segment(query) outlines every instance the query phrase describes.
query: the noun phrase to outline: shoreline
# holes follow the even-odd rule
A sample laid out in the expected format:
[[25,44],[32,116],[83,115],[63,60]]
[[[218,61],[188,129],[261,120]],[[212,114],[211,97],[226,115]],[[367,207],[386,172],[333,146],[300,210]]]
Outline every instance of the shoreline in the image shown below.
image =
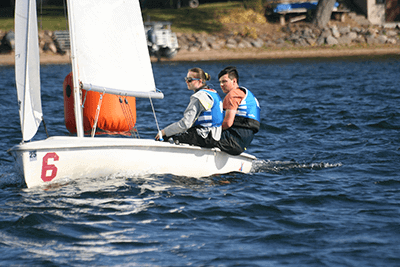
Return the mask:
[[[342,57],[365,56],[375,56],[400,55],[400,46],[395,46],[393,47],[356,48],[355,47],[341,48],[337,47],[311,48],[270,49],[255,48],[245,49],[225,49],[193,52],[185,51],[179,51],[176,56],[171,59],[161,58],[160,62],[185,62],[208,61],[248,60],[278,59],[319,58],[333,58]],[[64,55],[47,53],[40,53],[40,64],[70,64],[70,58],[69,54]],[[15,57],[14,52],[7,54],[0,54],[0,66],[13,66],[15,62]],[[157,62],[157,58],[151,57],[151,62]]]

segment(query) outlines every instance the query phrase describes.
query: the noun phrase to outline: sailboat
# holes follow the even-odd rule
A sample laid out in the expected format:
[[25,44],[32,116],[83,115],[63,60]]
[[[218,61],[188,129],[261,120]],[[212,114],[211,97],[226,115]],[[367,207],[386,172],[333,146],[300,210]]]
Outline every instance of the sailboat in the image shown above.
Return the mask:
[[[82,90],[91,91],[123,97],[148,98],[152,104],[151,99],[162,99],[165,95],[156,88],[146,41],[143,21],[138,0],[67,0],[69,29],[71,41],[71,55],[73,94],[75,104],[73,110],[76,128],[76,136],[52,136],[42,140],[32,141],[42,121],[42,110],[40,94],[40,69],[36,4],[36,0],[17,0],[15,14],[16,53],[15,58],[15,70],[22,138],[22,142],[7,151],[14,157],[17,168],[23,177],[28,188],[58,183],[66,183],[75,179],[106,177],[114,175],[122,175],[132,177],[167,174],[191,177],[204,177],[233,172],[249,173],[256,158],[249,154],[243,153],[236,157],[223,152],[216,148],[204,148],[182,144],[174,144],[147,139],[119,137],[99,137],[95,134],[85,135],[82,111]],[[103,38],[106,31],[108,38]]]

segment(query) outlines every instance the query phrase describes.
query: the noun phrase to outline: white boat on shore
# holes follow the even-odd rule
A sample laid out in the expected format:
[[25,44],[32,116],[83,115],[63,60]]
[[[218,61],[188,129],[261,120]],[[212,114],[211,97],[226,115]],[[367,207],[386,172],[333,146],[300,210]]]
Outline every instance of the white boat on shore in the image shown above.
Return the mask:
[[[15,17],[16,47],[16,79],[22,136],[22,142],[8,150],[15,160],[17,168],[23,176],[28,188],[58,182],[67,182],[71,180],[96,177],[104,177],[121,174],[132,175],[165,174],[193,177],[202,177],[233,172],[247,173],[251,171],[254,156],[244,153],[238,156],[229,155],[216,148],[210,149],[180,144],[179,145],[147,139],[120,137],[99,137],[95,134],[98,121],[97,113],[93,122],[89,121],[93,133],[89,136],[85,136],[84,124],[88,122],[83,105],[86,100],[85,91],[97,91],[101,98],[108,94],[116,95],[121,99],[132,97],[141,97],[150,99],[163,98],[163,94],[156,89],[146,39],[139,1],[109,0],[88,0],[82,1],[68,0],[68,17],[71,40],[71,51],[73,86],[71,93],[74,100],[73,113],[77,136],[57,136],[38,141],[32,141],[42,121],[42,111],[40,93],[40,71],[37,26],[36,0],[17,0]],[[131,129],[136,118],[128,118]],[[108,38],[103,38],[104,31],[108,33]],[[97,107],[101,110],[101,99]],[[119,40],[117,45],[114,40]]]

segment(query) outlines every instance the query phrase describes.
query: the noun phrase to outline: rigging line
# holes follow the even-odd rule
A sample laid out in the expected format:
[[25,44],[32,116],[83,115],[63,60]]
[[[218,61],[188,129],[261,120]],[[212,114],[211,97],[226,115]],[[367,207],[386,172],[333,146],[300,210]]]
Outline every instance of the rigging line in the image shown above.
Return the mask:
[[157,129],[158,133],[160,131],[158,123],[156,116],[156,115],[152,101],[150,94],[149,93],[149,98],[151,105],[153,114],[155,119]]
[[[130,127],[131,134],[138,138],[140,138],[136,128],[135,125],[135,119],[132,113],[132,109],[130,107],[129,102],[126,96],[125,97],[124,102],[125,102],[128,113],[128,114],[130,125],[132,125],[132,127]],[[137,132],[137,136],[136,134]]]
[[41,0],[40,3],[40,16],[41,14],[40,19],[40,29],[43,30],[42,22],[43,20],[43,0]]
[[41,118],[43,122],[44,128],[48,139],[49,137],[49,136],[46,124],[43,115],[42,118]]
[[96,113],[96,115],[94,123],[92,128],[91,137],[94,137],[97,126],[100,110],[101,105],[102,103],[103,97],[105,93],[105,89],[102,94],[100,94],[99,102],[97,106]]
[[91,83],[89,89],[89,90],[85,90],[85,95],[84,99],[82,103],[82,109],[84,109],[84,103],[85,105],[87,95],[89,91],[91,91],[92,87]]
[[[122,111],[123,111],[124,116],[129,128],[129,131],[132,137],[136,137],[133,130],[134,129],[133,116],[129,116],[129,110],[130,112],[129,104],[125,97],[125,102],[122,98],[122,96],[118,96]],[[125,106],[124,104],[125,103],[129,106]]]
[[118,96],[121,108],[124,116],[130,130],[131,125],[130,127],[130,121],[128,119],[127,112],[124,105],[123,104],[123,100],[121,96]]
[[69,31],[68,26],[67,10],[66,5],[66,0],[64,0],[63,3],[64,10],[64,14],[66,25],[66,30]]
[[[71,50],[71,43],[69,35],[68,18],[66,2],[66,0],[63,0],[63,3],[64,17],[66,25],[66,30],[68,33],[69,47],[70,52]],[[72,71],[72,64],[69,64],[70,70],[71,73]]]
[[126,111],[126,115],[125,115],[127,122],[129,126],[129,130],[131,133],[132,135],[133,126],[134,128],[133,118],[129,105],[128,101],[127,101],[126,97],[122,99],[123,103],[121,103],[125,109]]
[[121,96],[119,96],[119,100],[121,108],[123,112],[123,114],[128,125],[129,129],[129,131],[132,137],[132,135],[130,121],[129,121],[126,108],[123,103],[123,100]]

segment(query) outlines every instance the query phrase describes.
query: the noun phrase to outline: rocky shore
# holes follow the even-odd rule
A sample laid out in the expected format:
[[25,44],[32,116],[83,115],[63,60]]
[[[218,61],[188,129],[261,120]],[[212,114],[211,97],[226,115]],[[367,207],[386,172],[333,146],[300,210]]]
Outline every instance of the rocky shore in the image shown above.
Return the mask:
[[231,34],[219,35],[193,34],[177,34],[180,51],[187,51],[191,52],[217,50],[224,48],[232,49],[249,48],[285,48],[308,47],[315,47],[319,48],[323,47],[344,46],[350,47],[352,46],[395,45],[400,46],[400,32],[398,28],[389,29],[382,27],[361,27],[341,26],[333,25],[321,30],[304,24],[300,25],[282,27],[279,32],[271,33],[265,33],[256,38],[245,36]]
[[[228,49],[235,51],[246,51],[249,49],[259,49],[264,52],[271,51],[280,55],[287,54],[293,54],[293,51],[299,51],[297,54],[307,55],[316,53],[310,51],[324,51],[325,53],[329,50],[341,50],[345,51],[354,50],[368,50],[382,48],[400,49],[400,30],[398,26],[394,25],[390,28],[381,26],[373,26],[367,20],[352,12],[342,17],[342,20],[331,20],[325,29],[319,29],[315,27],[310,23],[298,22],[300,23],[290,23],[284,26],[277,24],[271,24],[267,23],[261,27],[254,25],[248,25],[245,34],[239,34],[233,30],[223,34],[210,35],[202,34],[185,34],[177,33],[178,41],[180,49],[178,54],[186,51],[191,52],[196,52],[203,51],[207,54],[215,50]],[[232,25],[232,29],[235,29],[235,25]]]
[[[247,59],[286,58],[313,57],[330,57],[364,55],[400,54],[400,31],[399,27],[389,28],[367,25],[354,25],[343,23],[332,23],[324,29],[320,30],[306,23],[300,23],[270,27],[263,32],[244,36],[233,32],[213,35],[198,33],[191,34],[177,33],[179,48],[177,55],[169,60],[162,57],[161,61],[191,61],[214,60]],[[57,42],[53,32],[42,31],[39,35],[41,54],[41,62],[45,64],[66,63],[70,61],[69,53],[62,50]],[[14,64],[13,44],[10,37],[10,33],[0,32],[0,65],[10,65]],[[152,61],[158,60],[152,57]]]

